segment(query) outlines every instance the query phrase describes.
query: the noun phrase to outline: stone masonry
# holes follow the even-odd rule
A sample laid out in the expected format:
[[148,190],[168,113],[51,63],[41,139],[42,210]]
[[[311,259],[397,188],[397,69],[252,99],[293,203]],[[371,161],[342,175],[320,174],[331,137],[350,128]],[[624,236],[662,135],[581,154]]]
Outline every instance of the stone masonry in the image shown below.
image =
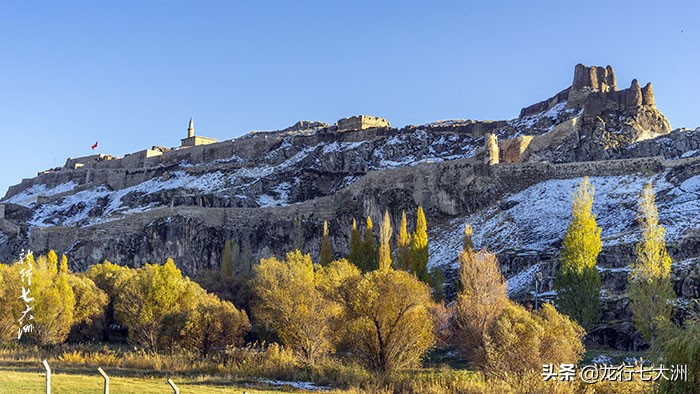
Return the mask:
[[390,123],[384,118],[367,115],[359,115],[340,119],[337,123],[338,127],[338,131],[363,130],[373,128],[391,128]]

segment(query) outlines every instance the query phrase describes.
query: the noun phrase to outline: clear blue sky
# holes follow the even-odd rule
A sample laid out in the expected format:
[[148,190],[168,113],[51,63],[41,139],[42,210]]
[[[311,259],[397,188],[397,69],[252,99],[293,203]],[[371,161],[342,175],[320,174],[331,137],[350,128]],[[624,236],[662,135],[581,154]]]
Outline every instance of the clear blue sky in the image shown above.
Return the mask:
[[363,113],[385,117],[398,126],[451,118],[506,119],[516,117],[520,108],[549,97],[570,84],[575,63],[615,66],[619,86],[628,87],[632,78],[653,82],[659,108],[668,116],[673,127],[700,127],[700,23],[700,6],[695,1],[511,1],[449,1],[341,2],[125,1],[46,2],[17,0],[0,2],[0,117],[3,139],[0,161],[0,192],[41,170],[63,164],[66,158],[91,154],[90,145],[99,139],[101,153],[120,155],[155,145],[176,146],[184,135],[189,116],[194,116],[198,134],[228,140],[251,130],[280,129],[302,119],[333,122],[341,117]]

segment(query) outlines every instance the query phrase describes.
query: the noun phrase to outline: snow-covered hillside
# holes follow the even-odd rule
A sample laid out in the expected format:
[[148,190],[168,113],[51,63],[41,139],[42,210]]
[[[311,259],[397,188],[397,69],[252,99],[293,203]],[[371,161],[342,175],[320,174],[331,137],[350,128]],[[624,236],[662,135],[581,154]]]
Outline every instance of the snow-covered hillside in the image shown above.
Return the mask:
[[[571,218],[571,196],[580,179],[554,179],[542,182],[509,196],[499,204],[469,216],[452,219],[447,225],[435,230],[432,236],[430,265],[454,263],[462,241],[461,234],[466,222],[473,226],[475,248],[484,248],[498,253],[508,250],[545,250],[559,245]],[[651,182],[656,190],[660,224],[666,228],[667,240],[678,240],[693,230],[700,228],[700,176],[693,176],[675,185],[665,179],[670,175],[668,171],[661,174],[600,177],[591,177],[590,181],[596,190],[593,208],[598,224],[602,229],[602,238],[605,246],[634,243],[639,235],[636,216],[638,196],[646,183]]]
[[[332,193],[351,184],[367,172],[426,163],[472,157],[482,142],[468,135],[453,134],[449,135],[427,133],[423,128],[408,133],[358,142],[334,142],[311,145],[295,145],[290,142],[291,137],[285,137],[277,147],[261,157],[250,160],[237,156],[213,162],[195,163],[183,162],[163,174],[130,187],[114,190],[105,185],[88,185],[78,188],[76,183],[72,181],[49,188],[44,185],[35,185],[1,202],[18,204],[35,210],[29,225],[42,227],[55,226],[81,226],[111,221],[131,214],[169,205],[194,196],[209,196],[223,206],[254,207],[285,206]],[[46,198],[47,202],[37,203],[40,197]],[[202,173],[204,167],[213,169]]]
[[[430,266],[450,266],[453,270],[458,267],[457,258],[462,246],[462,233],[466,222],[473,226],[473,241],[476,249],[482,248],[498,253],[536,254],[557,253],[571,217],[571,196],[581,178],[571,179],[552,179],[534,185],[522,191],[510,195],[494,206],[467,216],[452,219],[445,225],[433,229],[429,238],[430,256]],[[618,176],[591,177],[590,181],[596,190],[593,209],[598,224],[602,229],[602,238],[604,247],[636,243],[639,237],[639,227],[637,221],[637,202],[644,185],[651,182],[656,192],[660,223],[666,230],[666,241],[677,242],[700,228],[700,174],[681,181],[667,181],[672,177],[671,170],[659,174]],[[541,269],[538,263],[509,276],[509,291],[514,294],[533,284],[536,273]],[[625,267],[603,267],[602,270],[625,270]]]

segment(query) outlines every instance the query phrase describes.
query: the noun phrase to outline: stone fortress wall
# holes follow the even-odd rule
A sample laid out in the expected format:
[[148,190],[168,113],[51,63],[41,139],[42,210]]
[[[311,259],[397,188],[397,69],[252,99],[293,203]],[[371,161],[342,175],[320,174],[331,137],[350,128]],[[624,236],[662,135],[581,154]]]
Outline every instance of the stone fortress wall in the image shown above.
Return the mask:
[[[319,122],[299,122],[295,125],[280,132],[260,132],[230,140],[215,142],[210,144],[191,146],[169,149],[156,146],[119,157],[102,154],[67,159],[63,167],[39,172],[35,178],[23,179],[21,183],[10,187],[6,197],[10,197],[36,184],[44,184],[49,188],[72,181],[79,185],[93,184],[103,184],[113,189],[118,189],[131,186],[163,174],[166,170],[184,163],[191,164],[199,164],[217,162],[227,162],[231,157],[235,156],[252,161],[277,147],[287,137],[292,144],[313,146],[320,143],[343,142],[358,142],[395,135],[421,128],[428,132],[449,134],[456,133],[464,134],[479,138],[506,125],[507,121],[465,121],[458,124],[442,125],[410,126],[399,129],[384,126],[366,128],[374,122],[366,122],[367,119],[382,119],[377,117],[357,116],[344,119],[355,119],[353,127],[358,126],[357,121],[364,119],[363,129],[342,130],[338,127]],[[319,128],[318,132],[309,134],[293,133],[309,126]],[[183,170],[199,173],[212,167],[207,165],[192,168],[183,167]],[[231,162],[226,167],[247,165]]]
[[[7,198],[36,184],[45,184],[49,188],[72,181],[78,185],[75,190],[68,193],[102,184],[114,190],[132,186],[164,174],[169,169],[183,162],[192,163],[209,163],[229,158],[234,155],[251,158],[264,154],[281,142],[281,136],[261,139],[230,140],[218,143],[162,152],[158,155],[149,156],[146,150],[127,155],[123,159],[90,156],[83,166],[39,173],[37,177],[23,180],[20,184],[10,187]],[[648,157],[607,161],[555,164],[535,162],[519,162],[519,157],[503,160],[503,154],[507,155],[514,150],[521,153],[528,144],[530,137],[526,136],[499,141],[501,153],[501,164],[493,167],[493,173],[497,176],[504,176],[506,172],[519,176],[529,176],[535,173],[547,173],[554,177],[568,177],[588,171],[593,175],[603,174],[610,169],[616,172],[634,172],[639,169],[656,168],[663,164],[663,157]],[[375,130],[343,134],[342,141],[352,142],[389,135],[399,132],[395,129]],[[324,141],[330,142],[338,140],[338,133],[329,133],[294,137],[292,143],[318,143]],[[195,167],[181,167],[182,170],[195,174],[210,171],[219,166],[235,166],[239,163],[222,163]],[[470,127],[452,128],[464,132],[476,130],[475,137],[480,137],[484,131],[483,124],[475,123]],[[77,164],[79,159],[70,159],[67,163]],[[431,132],[446,133],[455,132],[438,130]],[[62,193],[51,198],[60,198]]]
[[337,123],[338,131],[361,130],[372,128],[391,128],[390,123],[384,118],[367,115],[359,115],[340,119]]

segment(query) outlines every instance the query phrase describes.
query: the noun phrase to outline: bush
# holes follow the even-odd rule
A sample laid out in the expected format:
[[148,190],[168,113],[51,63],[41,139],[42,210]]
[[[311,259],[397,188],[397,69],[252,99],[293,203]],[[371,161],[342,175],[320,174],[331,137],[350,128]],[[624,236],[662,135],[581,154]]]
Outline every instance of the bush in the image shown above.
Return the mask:
[[171,258],[164,265],[148,264],[139,269],[131,269],[115,265],[108,262],[91,267],[87,274],[101,288],[107,292],[110,300],[110,307],[114,309],[113,319],[128,329],[130,341],[144,347],[149,351],[167,350],[171,352],[177,350],[195,351],[207,356],[213,349],[223,349],[227,346],[238,344],[249,329],[249,323],[247,315],[239,310],[232,304],[206,292],[197,284],[184,277]]
[[254,269],[254,290],[259,301],[253,305],[253,313],[258,323],[275,332],[284,344],[299,354],[307,364],[313,365],[317,359],[333,350],[333,339],[335,334],[330,326],[341,311],[339,305],[325,297],[321,289],[324,285],[323,270],[318,266],[314,267],[310,255],[295,251],[287,254],[285,262],[275,258],[263,259]]
[[203,356],[207,356],[212,350],[221,349],[241,344],[243,336],[250,330],[250,323],[245,312],[237,310],[233,304],[227,301],[223,301],[211,294],[207,294],[200,298],[199,303],[195,308],[187,312],[180,332],[182,340],[182,347],[191,351],[198,352]]
[[346,340],[352,355],[357,361],[379,375],[385,377],[399,370],[416,366],[425,354],[435,343],[434,328],[428,308],[432,304],[429,287],[407,272],[390,270],[368,272],[362,276],[347,279],[343,287],[346,324]]
[[550,304],[545,304],[540,311],[532,313],[521,306],[511,302],[503,311],[489,331],[485,339],[486,349],[486,371],[489,377],[504,378],[512,374],[518,376],[541,370],[543,364],[559,364],[563,363],[576,364],[582,357],[584,350],[582,342],[585,331],[576,323],[567,317],[560,314]]
[[662,328],[660,337],[663,361],[666,365],[687,365],[688,371],[688,382],[677,381],[673,382],[669,381],[662,381],[660,385],[660,392],[672,394],[696,394],[700,393],[700,321],[694,320],[688,320],[684,328],[666,323]]
[[[59,259],[55,252],[51,251],[46,255],[37,257],[36,262],[31,254],[22,262],[8,266],[0,263],[0,342],[17,338],[20,327],[18,320],[28,305],[33,309],[25,316],[22,324],[32,324],[33,330],[22,335],[22,340],[29,340],[41,346],[55,345],[64,342],[68,337],[71,330],[99,318],[103,312],[107,302],[107,296],[89,278],[69,272],[67,258],[62,256],[59,268]],[[31,285],[22,278],[21,269],[28,269],[31,264]],[[33,299],[25,305],[21,298],[23,287],[29,290],[27,297]]]
[[455,345],[473,366],[483,366],[486,360],[485,338],[487,333],[509,301],[506,292],[507,284],[502,274],[495,255],[486,251],[475,252],[471,250],[466,250],[460,256],[460,283],[462,289],[458,295],[454,308],[453,325]]

